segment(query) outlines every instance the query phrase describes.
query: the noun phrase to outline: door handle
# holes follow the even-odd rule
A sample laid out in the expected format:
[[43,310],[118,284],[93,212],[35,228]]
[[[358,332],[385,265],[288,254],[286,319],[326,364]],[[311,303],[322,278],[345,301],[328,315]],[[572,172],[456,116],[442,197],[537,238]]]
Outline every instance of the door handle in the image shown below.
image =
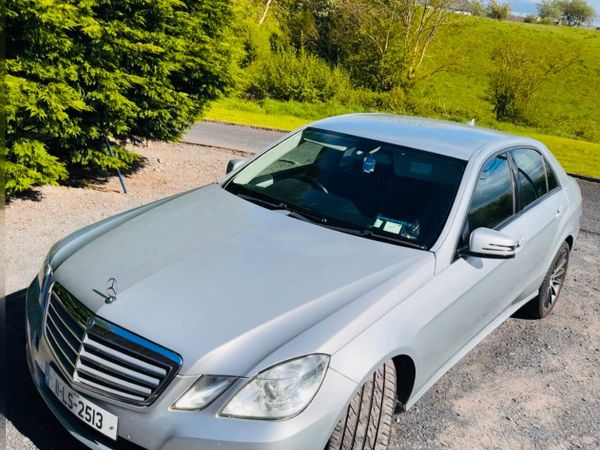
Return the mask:
[[558,206],[556,210],[555,216],[558,217],[564,212],[564,204],[563,206],[562,204]]

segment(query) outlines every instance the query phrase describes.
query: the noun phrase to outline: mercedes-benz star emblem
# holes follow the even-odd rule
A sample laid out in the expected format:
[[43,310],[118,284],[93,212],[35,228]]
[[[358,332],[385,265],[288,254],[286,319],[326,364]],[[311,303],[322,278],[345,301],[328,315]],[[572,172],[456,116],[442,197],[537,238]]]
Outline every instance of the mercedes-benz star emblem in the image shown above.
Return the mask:
[[114,278],[109,278],[107,281],[106,288],[106,292],[107,296],[106,303],[111,303],[115,301],[116,301],[118,292],[118,284],[116,279]]

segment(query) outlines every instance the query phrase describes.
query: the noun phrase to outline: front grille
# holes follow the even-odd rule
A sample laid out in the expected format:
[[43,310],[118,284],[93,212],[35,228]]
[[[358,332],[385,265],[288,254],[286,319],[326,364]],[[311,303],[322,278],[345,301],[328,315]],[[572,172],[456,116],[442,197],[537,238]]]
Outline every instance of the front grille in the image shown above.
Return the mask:
[[44,330],[46,339],[53,353],[57,364],[68,379],[77,387],[130,404],[143,406],[151,404],[180,369],[182,361],[179,355],[96,316],[58,283],[55,283],[50,293]]

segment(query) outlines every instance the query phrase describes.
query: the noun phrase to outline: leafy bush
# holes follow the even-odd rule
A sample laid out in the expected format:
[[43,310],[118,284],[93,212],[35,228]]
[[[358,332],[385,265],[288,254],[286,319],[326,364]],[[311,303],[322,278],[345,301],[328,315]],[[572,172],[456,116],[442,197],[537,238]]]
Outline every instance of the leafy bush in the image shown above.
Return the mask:
[[245,91],[249,97],[256,99],[272,98],[279,100],[294,100],[304,102],[316,102],[329,100],[345,89],[349,89],[350,83],[348,76],[338,68],[331,68],[318,57],[301,52],[297,54],[295,51],[284,50],[275,52],[269,57],[254,62],[248,69],[248,79]]
[[511,11],[511,6],[508,2],[501,3],[497,0],[490,0],[486,7],[486,12],[487,16],[494,19],[503,20],[507,19]]
[[[136,156],[128,153],[123,148],[125,142],[146,139],[175,140],[199,115],[209,100],[217,98],[230,85],[231,53],[224,34],[231,16],[230,0],[203,2],[192,0],[163,0],[159,2],[140,0],[87,0],[8,0],[6,4],[6,59],[7,175],[6,186],[8,195],[39,184],[56,182],[66,177],[69,166],[75,165],[108,169],[129,166]],[[116,158],[108,156],[101,141],[104,133],[116,143]]]
[[541,18],[549,22],[560,21],[570,26],[579,26],[591,22],[595,16],[596,12],[589,2],[585,0],[543,0],[536,5]]
[[492,58],[495,63],[495,67],[491,74],[490,84],[488,88],[488,95],[494,106],[494,111],[497,120],[511,121],[517,123],[532,123],[530,112],[533,98],[541,86],[553,76],[563,71],[573,64],[578,62],[579,58],[576,54],[567,56],[556,51],[548,52],[543,56],[535,54],[526,48],[523,43],[515,40],[509,40],[492,51]]

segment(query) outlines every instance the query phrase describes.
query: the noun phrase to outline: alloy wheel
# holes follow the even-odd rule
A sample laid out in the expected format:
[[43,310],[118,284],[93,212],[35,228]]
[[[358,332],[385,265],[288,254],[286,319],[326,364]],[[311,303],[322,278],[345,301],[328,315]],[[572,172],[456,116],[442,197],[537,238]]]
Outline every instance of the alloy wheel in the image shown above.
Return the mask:
[[553,306],[557,299],[563,284],[566,275],[568,259],[568,250],[564,249],[559,255],[554,264],[553,270],[548,285],[548,290],[544,305],[544,309],[549,309]]

